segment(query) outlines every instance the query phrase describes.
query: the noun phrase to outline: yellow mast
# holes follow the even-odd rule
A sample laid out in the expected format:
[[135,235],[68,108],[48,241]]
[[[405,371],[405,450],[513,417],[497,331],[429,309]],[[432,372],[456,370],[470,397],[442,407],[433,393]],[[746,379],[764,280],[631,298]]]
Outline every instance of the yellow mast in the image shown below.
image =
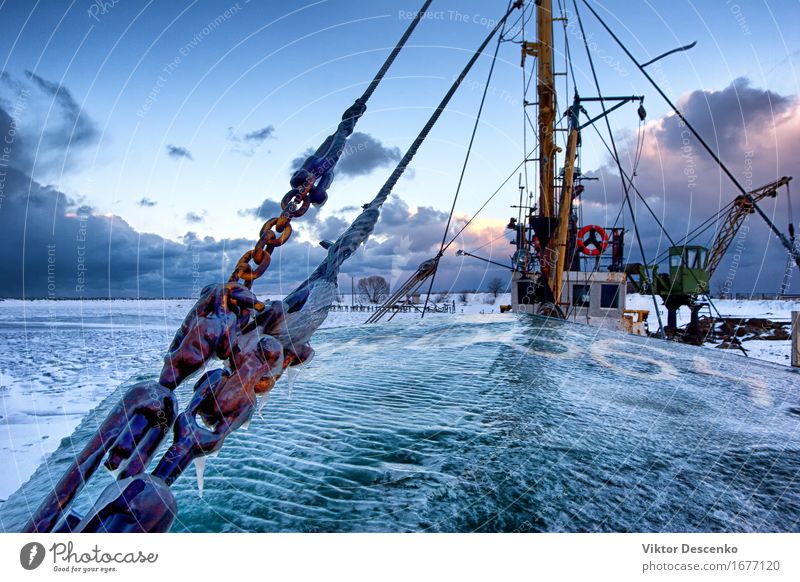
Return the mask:
[[556,229],[543,252],[542,272],[553,293],[556,305],[560,300],[561,283],[567,257],[566,249],[572,198],[575,162],[577,152],[578,136],[577,121],[571,119],[560,199],[557,208],[555,202],[555,180],[556,154],[562,150],[555,145],[556,99],[553,66],[553,25],[552,0],[538,0],[536,5],[537,15],[537,42],[523,43],[523,64],[525,55],[537,56],[538,137],[539,141],[539,217],[558,218]]
[[576,94],[575,102],[569,112],[570,121],[567,148],[565,155],[565,163],[558,210],[558,225],[550,244],[549,255],[553,262],[555,268],[551,270],[550,286],[557,305],[560,299],[563,275],[567,258],[567,240],[569,228],[569,219],[572,207],[572,199],[576,153],[579,135],[578,122],[578,115],[579,101]]
[[537,40],[536,44],[537,64],[538,129],[539,149],[539,177],[540,181],[539,214],[544,217],[551,217],[555,215],[554,198],[555,161],[556,147],[554,138],[555,110],[555,88],[553,70],[553,21],[551,0],[540,0],[537,5]]

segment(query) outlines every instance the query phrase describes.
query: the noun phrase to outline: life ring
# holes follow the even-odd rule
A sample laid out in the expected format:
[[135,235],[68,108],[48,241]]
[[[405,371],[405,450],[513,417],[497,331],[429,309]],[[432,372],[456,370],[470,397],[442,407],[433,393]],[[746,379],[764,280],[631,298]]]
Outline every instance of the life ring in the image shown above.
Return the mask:
[[598,256],[607,248],[609,240],[608,234],[602,227],[595,225],[586,225],[578,232],[577,239],[577,247],[582,253],[588,256]]

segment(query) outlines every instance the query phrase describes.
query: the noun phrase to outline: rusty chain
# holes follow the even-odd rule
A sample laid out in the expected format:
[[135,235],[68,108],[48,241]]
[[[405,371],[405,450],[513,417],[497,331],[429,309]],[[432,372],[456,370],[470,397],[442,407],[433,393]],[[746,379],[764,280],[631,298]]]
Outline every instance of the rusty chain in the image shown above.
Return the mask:
[[[291,219],[305,215],[312,203],[317,206],[325,204],[334,169],[359,118],[364,114],[366,103],[432,1],[427,0],[363,95],[344,113],[336,131],[297,169],[289,181],[292,188],[281,200],[281,213],[263,224],[256,244],[239,258],[227,283],[207,286],[177,332],[164,361],[159,381],[142,381],[129,389],[26,524],[25,532],[167,532],[177,515],[177,500],[169,487],[193,460],[198,463],[198,485],[202,491],[202,458],[220,449],[225,438],[252,417],[258,394],[263,399],[287,367],[302,364],[313,356],[311,345],[287,339],[287,346],[275,337],[276,330],[283,326],[288,307],[282,302],[261,303],[251,290],[254,281],[267,272],[274,249],[285,244],[292,235]],[[104,459],[108,470],[121,469],[116,480],[105,489],[89,513],[83,517],[69,509],[73,500]],[[228,362],[226,367],[205,372],[195,384],[193,398],[180,415],[174,389],[213,358]],[[173,443],[150,474],[146,471],[170,425],[173,429]],[[253,329],[242,329],[247,321],[257,324]],[[252,317],[252,310],[260,312],[258,322]]]
[[228,281],[228,286],[235,285],[243,285],[250,290],[254,281],[261,277],[268,268],[271,261],[271,255],[274,249],[286,243],[292,234],[291,219],[302,216],[307,212],[310,206],[309,193],[317,177],[312,174],[304,184],[287,192],[281,202],[282,212],[280,216],[271,218],[264,223],[260,231],[259,239],[251,250],[246,251],[239,259]]

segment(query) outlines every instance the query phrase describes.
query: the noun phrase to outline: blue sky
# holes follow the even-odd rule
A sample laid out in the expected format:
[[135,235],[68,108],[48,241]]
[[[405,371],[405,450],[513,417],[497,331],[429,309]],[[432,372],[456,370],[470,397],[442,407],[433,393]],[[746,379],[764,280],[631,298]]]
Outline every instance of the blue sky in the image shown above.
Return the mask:
[[[8,77],[22,83],[28,72],[66,89],[96,132],[93,140],[69,145],[48,158],[42,139],[31,172],[36,181],[55,188],[99,214],[114,214],[138,231],[177,240],[189,231],[216,238],[255,238],[259,221],[244,211],[285,193],[292,160],[309,147],[316,147],[371,78],[421,2],[396,1],[196,2],[82,2],[3,2],[0,6],[0,66]],[[659,78],[674,100],[693,91],[720,91],[742,76],[753,85],[787,97],[800,93],[797,70],[800,53],[800,5],[797,1],[743,2],[603,1],[594,4],[641,60],[695,40],[697,48],[664,61]],[[461,67],[506,6],[506,0],[472,1],[437,0],[372,100],[357,130],[376,138],[386,150],[407,147]],[[521,75],[518,45],[503,43],[458,211],[470,215],[518,163],[522,154]],[[396,191],[411,210],[419,206],[449,209],[489,63],[484,57],[416,158],[411,175],[400,182]],[[650,120],[666,115],[667,108],[584,8],[582,12],[605,94],[644,94]],[[362,175],[338,176],[322,214],[363,203],[375,193],[391,169],[387,164]],[[19,122],[29,135],[40,135],[60,122],[51,104],[30,100]],[[582,95],[595,94],[574,19],[567,30]],[[516,191],[514,179],[508,193],[487,207],[486,219],[507,220]],[[607,160],[601,146],[586,139],[582,162],[584,171],[600,168]],[[636,130],[635,105],[613,115],[614,128],[622,134]],[[269,128],[263,140],[245,140],[246,135]],[[168,155],[170,145],[192,156]],[[11,98],[7,90],[3,97],[7,108]]]

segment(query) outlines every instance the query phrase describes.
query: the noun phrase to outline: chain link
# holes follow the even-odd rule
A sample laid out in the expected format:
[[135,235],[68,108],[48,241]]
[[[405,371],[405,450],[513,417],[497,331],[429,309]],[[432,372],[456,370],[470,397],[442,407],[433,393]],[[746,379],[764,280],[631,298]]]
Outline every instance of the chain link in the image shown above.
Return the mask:
[[283,198],[281,202],[282,212],[280,216],[271,218],[265,222],[260,231],[260,236],[253,249],[246,251],[239,259],[229,279],[229,285],[241,284],[248,289],[252,288],[253,282],[262,276],[269,267],[273,250],[287,242],[293,232],[290,222],[292,218],[303,216],[309,210],[310,202],[308,195],[316,178],[313,174],[306,183],[289,191]]

